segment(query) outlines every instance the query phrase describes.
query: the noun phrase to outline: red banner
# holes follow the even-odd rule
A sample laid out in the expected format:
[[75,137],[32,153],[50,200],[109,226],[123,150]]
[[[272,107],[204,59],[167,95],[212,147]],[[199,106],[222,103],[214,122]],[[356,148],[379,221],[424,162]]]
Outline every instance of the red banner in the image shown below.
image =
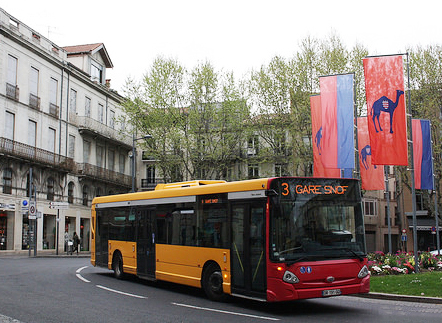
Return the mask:
[[364,68],[366,92],[368,126],[370,138],[370,144],[372,151],[372,164],[377,165],[408,165],[408,154],[407,131],[404,86],[404,81],[403,60],[402,56],[384,56],[382,57],[370,57],[363,60]]
[[322,150],[322,128],[321,105],[321,99],[320,95],[310,97],[311,108],[313,149],[313,155],[314,177],[319,177],[340,178],[340,169],[330,169],[324,168],[321,158]]
[[358,144],[359,158],[362,190],[385,190],[384,171],[384,165],[372,165],[372,153],[371,149],[367,123],[367,117],[357,117],[358,137]]

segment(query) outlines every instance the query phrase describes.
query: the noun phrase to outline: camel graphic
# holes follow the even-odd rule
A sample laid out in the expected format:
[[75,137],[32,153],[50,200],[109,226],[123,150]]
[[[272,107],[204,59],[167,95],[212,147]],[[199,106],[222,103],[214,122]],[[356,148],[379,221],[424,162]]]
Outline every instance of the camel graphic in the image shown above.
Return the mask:
[[[361,151],[361,157],[362,163],[365,169],[367,170],[369,169],[369,165],[367,161],[367,156],[371,156],[371,147],[370,145],[366,145]],[[376,165],[374,165],[375,170],[376,169]]]
[[[393,115],[396,108],[398,104],[400,96],[404,94],[404,91],[400,90],[396,90],[397,93],[396,98],[396,102],[394,102],[390,99],[385,96],[383,96],[375,101],[373,104],[371,112],[372,116],[373,115],[372,119],[375,127],[376,132],[377,132],[382,131],[383,131],[380,124],[379,119],[381,112],[386,112],[390,114],[390,133],[393,133]],[[379,131],[377,130],[375,119],[377,119],[377,122],[379,127]]]
[[315,143],[317,147],[319,154],[320,156],[322,152],[321,140],[322,138],[322,126],[318,131],[315,136]]

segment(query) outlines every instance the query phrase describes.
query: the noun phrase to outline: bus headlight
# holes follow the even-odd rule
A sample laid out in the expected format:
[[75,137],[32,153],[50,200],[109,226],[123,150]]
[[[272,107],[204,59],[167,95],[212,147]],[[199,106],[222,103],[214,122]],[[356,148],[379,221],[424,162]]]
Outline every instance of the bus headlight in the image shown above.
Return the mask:
[[370,274],[370,273],[366,265],[364,265],[360,271],[358,275],[358,278],[363,278]]
[[285,282],[295,284],[293,283],[298,283],[299,281],[298,277],[296,275],[289,271],[286,271],[283,276],[283,281]]

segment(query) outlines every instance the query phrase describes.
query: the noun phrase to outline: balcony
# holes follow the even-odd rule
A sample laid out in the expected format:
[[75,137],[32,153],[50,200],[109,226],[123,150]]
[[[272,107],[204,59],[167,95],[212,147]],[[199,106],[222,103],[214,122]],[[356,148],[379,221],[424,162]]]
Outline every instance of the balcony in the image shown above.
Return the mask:
[[16,101],[20,100],[19,99],[19,90],[18,86],[7,83],[6,84],[6,95],[7,97]]
[[71,122],[77,125],[81,134],[88,134],[95,137],[97,136],[101,137],[101,139],[109,141],[113,141],[115,145],[124,145],[126,149],[131,150],[132,148],[132,139],[130,136],[126,136],[122,134],[118,131],[100,122],[89,117],[81,116],[70,114],[69,117]]
[[40,101],[41,101],[39,97],[31,93],[30,92],[29,102],[29,106],[32,108],[36,110],[40,110]]
[[49,151],[48,151],[18,142],[11,140],[6,138],[0,137],[0,153],[5,155],[22,159],[32,163],[41,164],[39,165],[49,166],[69,172],[75,169],[75,165],[73,159],[68,157],[62,156]]
[[161,183],[165,183],[164,182],[162,178],[148,178],[144,179],[141,179],[141,189],[144,190],[154,190],[157,184]]
[[100,167],[87,163],[78,163],[77,166],[77,172],[81,175],[85,176],[90,177],[97,180],[113,184],[125,186],[128,188],[130,188],[132,184],[132,177],[124,174],[115,172],[104,168]]
[[159,161],[153,156],[149,156],[146,151],[142,151],[142,161],[148,161],[152,162]]
[[50,103],[49,106],[49,114],[57,118],[59,117],[59,107],[56,105],[52,103]]

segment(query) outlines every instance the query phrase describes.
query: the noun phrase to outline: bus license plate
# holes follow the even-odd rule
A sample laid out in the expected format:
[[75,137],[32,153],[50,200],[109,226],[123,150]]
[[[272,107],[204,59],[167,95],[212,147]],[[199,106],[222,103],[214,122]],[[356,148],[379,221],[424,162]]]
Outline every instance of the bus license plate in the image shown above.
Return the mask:
[[325,297],[332,296],[336,296],[341,295],[341,290],[339,289],[334,289],[330,290],[326,290],[322,291],[322,296]]

